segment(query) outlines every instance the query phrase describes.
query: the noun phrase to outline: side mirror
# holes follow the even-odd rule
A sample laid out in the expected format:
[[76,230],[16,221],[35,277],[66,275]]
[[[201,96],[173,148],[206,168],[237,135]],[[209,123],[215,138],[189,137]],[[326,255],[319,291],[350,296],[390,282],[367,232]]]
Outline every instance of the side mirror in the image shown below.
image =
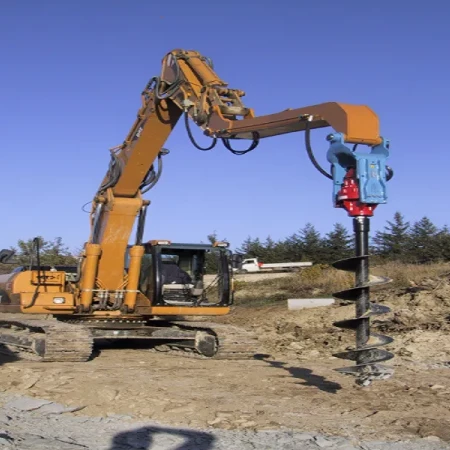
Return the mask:
[[14,261],[13,257],[15,253],[13,250],[3,249],[1,250],[0,251],[0,263],[3,264],[14,264],[18,261]]

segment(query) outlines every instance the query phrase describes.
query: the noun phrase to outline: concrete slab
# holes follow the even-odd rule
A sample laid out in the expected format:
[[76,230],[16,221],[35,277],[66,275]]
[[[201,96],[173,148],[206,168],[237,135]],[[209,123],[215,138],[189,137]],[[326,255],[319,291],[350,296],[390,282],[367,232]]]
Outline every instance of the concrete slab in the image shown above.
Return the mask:
[[301,309],[319,307],[324,306],[328,306],[334,304],[335,300],[332,298],[313,298],[309,299],[287,299],[288,305],[288,310],[297,310]]

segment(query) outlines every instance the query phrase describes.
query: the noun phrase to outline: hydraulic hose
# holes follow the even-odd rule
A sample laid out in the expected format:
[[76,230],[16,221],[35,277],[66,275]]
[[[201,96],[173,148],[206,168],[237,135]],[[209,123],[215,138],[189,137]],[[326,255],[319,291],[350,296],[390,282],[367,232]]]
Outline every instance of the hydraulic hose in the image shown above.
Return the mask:
[[322,168],[315,158],[313,152],[311,145],[310,138],[310,123],[307,119],[306,121],[305,136],[305,142],[307,153],[311,162],[318,171],[326,177],[330,179],[334,178]]
[[207,151],[211,150],[216,146],[217,142],[217,138],[213,138],[211,145],[208,147],[202,147],[196,142],[191,130],[189,123],[189,115],[187,111],[186,111],[184,115],[185,124],[187,133],[190,140],[193,145],[198,149],[202,151]]
[[243,155],[253,150],[259,145],[260,139],[259,133],[255,132],[252,132],[253,140],[251,144],[248,149],[244,150],[236,150],[232,148],[230,142],[229,138],[222,138],[222,141],[225,147],[226,148],[232,153],[236,155]]

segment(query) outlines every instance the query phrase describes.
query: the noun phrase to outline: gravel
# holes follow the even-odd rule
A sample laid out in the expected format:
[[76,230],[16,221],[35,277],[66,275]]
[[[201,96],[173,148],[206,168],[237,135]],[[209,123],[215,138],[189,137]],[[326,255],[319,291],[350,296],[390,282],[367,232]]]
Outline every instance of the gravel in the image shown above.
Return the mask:
[[53,402],[20,395],[0,394],[0,449],[45,450],[51,449],[66,450],[88,449],[99,450],[237,450],[257,449],[266,450],[279,449],[294,450],[325,449],[348,450],[431,450],[450,449],[450,445],[433,436],[412,441],[380,442],[363,442],[311,433],[296,432],[289,430],[259,431],[238,431],[211,429],[207,430],[171,427],[153,422],[132,422],[129,416],[113,415],[106,417],[92,417],[72,414],[83,408],[69,407]]

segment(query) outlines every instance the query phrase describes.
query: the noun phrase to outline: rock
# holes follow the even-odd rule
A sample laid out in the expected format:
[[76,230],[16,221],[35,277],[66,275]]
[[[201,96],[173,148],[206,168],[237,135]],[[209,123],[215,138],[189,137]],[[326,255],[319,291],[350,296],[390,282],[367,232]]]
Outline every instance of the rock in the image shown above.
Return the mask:
[[192,406],[188,405],[186,406],[176,406],[172,408],[168,408],[165,410],[171,413],[171,414],[182,413],[187,414],[192,413],[194,412]]
[[20,386],[22,390],[23,389],[27,390],[32,388],[40,379],[39,375],[34,377],[32,377],[23,384]]
[[233,416],[233,412],[221,411],[219,411],[216,413],[217,417],[224,418],[231,418]]
[[12,440],[8,440],[4,438],[0,435],[0,447],[5,449],[10,448],[14,448],[14,441]]
[[45,405],[53,403],[50,401],[32,398],[23,396],[23,397],[18,398],[7,403],[4,407],[15,409],[19,411],[30,411],[38,409]]
[[222,420],[220,417],[216,417],[215,419],[207,422],[208,425],[215,425],[223,421]]
[[67,407],[61,404],[52,402],[52,403],[45,405],[40,408],[39,409],[39,413],[46,414],[46,415],[51,414],[61,414],[69,412],[75,412],[81,410],[85,408],[85,406],[83,406]]
[[313,437],[315,442],[319,447],[324,448],[332,447],[334,444],[334,443],[320,436]]
[[131,415],[119,414],[113,412],[109,412],[105,415],[109,418],[120,420],[131,420],[133,417]]
[[5,424],[7,424],[11,418],[11,417],[7,415],[5,411],[1,410],[0,411],[0,423]]
[[245,428],[251,428],[257,426],[257,423],[253,421],[247,421],[242,423],[241,422],[240,427]]
[[84,408],[84,406],[67,407],[61,404],[55,402],[27,397],[24,396],[10,401],[3,407],[25,412],[29,412],[38,410],[39,414],[49,415],[50,414],[60,414],[68,412],[73,412],[78,411]]
[[306,433],[296,433],[295,438],[297,440],[305,441],[312,440],[314,439],[313,435]]
[[359,446],[357,447],[354,446],[350,444],[344,444],[334,448],[337,450],[363,450],[363,448]]
[[398,356],[411,357],[413,353],[409,350],[404,347],[403,347],[401,348],[400,348],[398,352],[397,351]]
[[14,438],[10,436],[8,432],[2,429],[0,429],[0,444],[13,442],[14,440]]
[[297,351],[303,351],[304,347],[305,346],[303,346],[297,342],[294,341],[289,344],[288,348]]

